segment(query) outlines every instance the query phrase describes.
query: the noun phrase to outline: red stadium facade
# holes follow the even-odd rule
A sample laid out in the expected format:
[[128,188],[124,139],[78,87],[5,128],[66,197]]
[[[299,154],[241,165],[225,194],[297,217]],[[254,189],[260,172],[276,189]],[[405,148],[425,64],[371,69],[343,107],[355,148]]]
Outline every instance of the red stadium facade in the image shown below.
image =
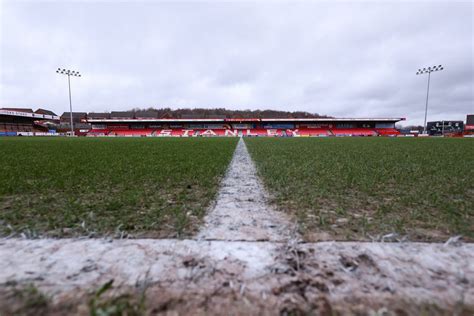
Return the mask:
[[466,123],[464,127],[465,131],[465,135],[474,135],[474,114],[468,114],[466,117]]
[[190,119],[154,118],[125,118],[121,117],[99,118],[90,117],[84,121],[91,124],[91,129],[86,136],[91,136],[166,137],[318,137],[341,136],[396,136],[400,134],[394,125],[405,118],[362,118],[358,119],[348,118],[260,118],[249,119],[227,118]]

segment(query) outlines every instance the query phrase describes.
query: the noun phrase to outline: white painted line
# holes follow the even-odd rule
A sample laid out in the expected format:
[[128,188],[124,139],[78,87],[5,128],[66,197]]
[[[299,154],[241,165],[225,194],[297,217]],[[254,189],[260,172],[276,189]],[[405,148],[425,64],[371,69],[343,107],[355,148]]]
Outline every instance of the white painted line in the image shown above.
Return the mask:
[[205,223],[196,238],[210,240],[284,241],[288,240],[294,232],[294,228],[286,214],[277,211],[267,203],[268,196],[258,176],[257,171],[244,142],[240,139],[225,177],[222,182],[216,201],[205,218]]

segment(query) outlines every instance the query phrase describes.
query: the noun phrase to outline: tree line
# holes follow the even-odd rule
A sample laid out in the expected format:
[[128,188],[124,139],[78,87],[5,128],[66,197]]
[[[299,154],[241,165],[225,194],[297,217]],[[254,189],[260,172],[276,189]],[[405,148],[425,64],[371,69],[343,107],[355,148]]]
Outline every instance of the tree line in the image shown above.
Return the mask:
[[330,116],[322,115],[316,113],[312,113],[304,111],[288,111],[266,110],[231,110],[223,108],[215,108],[211,109],[199,108],[181,108],[177,109],[165,108],[156,108],[151,107],[147,108],[135,108],[131,110],[135,112],[142,111],[149,111],[158,112],[158,117],[180,118],[194,116],[198,118],[226,117],[227,118],[330,118]]

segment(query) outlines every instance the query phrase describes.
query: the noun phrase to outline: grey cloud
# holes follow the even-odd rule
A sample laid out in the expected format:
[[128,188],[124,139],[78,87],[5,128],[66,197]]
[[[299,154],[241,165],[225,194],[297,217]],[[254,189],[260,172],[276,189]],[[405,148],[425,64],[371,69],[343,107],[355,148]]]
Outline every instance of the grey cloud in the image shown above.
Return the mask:
[[59,65],[83,71],[83,78],[73,81],[73,99],[76,111],[97,111],[151,106],[194,107],[263,108],[302,110],[337,116],[393,116],[408,117],[410,125],[423,121],[427,77],[414,75],[418,68],[442,63],[446,70],[433,74],[430,96],[430,119],[464,119],[466,113],[473,112],[473,4],[469,2],[392,2],[383,4],[376,2],[300,2],[296,3],[208,2],[179,3],[161,2],[24,2],[2,1],[0,106],[49,107],[59,113],[67,110],[66,80],[53,72]]

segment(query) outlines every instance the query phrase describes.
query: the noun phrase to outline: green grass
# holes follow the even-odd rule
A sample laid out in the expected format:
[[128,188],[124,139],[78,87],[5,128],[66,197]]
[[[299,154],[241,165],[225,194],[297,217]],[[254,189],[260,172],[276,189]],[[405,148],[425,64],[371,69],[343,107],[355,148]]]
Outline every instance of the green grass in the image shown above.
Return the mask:
[[461,234],[472,240],[474,236],[474,141],[470,139],[411,139],[389,138],[296,138],[288,139],[260,138],[256,139],[246,139],[246,143],[264,181],[278,207],[295,215],[306,238],[310,240],[332,239],[359,240],[394,232],[414,240],[444,240],[452,235]]
[[124,315],[129,316],[137,316],[146,315],[146,289],[145,287],[138,296],[137,293],[125,293],[108,296],[106,292],[113,290],[113,284],[114,280],[110,280],[101,286],[94,294],[89,301],[89,314],[92,316],[120,316]]
[[[6,299],[9,301],[10,308],[13,307],[12,314],[19,315],[36,315],[41,314],[46,311],[50,304],[51,298],[37,288],[34,284],[30,283],[22,286],[20,288],[14,287],[10,298]],[[10,304],[14,302],[14,304]]]
[[0,235],[24,233],[29,236],[44,235],[52,236],[103,235],[122,236],[126,233],[144,237],[164,237],[187,236],[195,231],[210,202],[215,196],[219,182],[231,159],[238,139],[208,138],[191,139],[159,138],[14,138],[0,138]]

